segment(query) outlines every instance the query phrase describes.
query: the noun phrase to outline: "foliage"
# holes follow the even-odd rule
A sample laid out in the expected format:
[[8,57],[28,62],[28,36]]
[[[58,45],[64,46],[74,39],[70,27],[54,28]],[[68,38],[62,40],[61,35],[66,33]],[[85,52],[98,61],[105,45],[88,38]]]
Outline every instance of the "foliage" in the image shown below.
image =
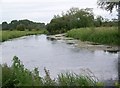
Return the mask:
[[48,33],[47,30],[43,29],[45,30],[33,31],[0,31],[0,42],[6,41],[10,39],[16,38],[24,36],[31,35],[43,34],[47,34]]
[[111,21],[108,19],[104,19],[103,23],[102,21],[102,26],[105,27],[117,27],[118,25],[118,20],[116,19],[112,19]]
[[97,16],[97,17],[94,21],[95,28],[96,27],[101,27],[103,23],[103,17],[101,16]]
[[120,88],[120,83],[116,82],[115,81],[115,86],[119,88]]
[[8,23],[6,22],[2,22],[2,29],[7,30],[9,29]]
[[13,63],[11,67],[9,67],[5,65],[2,67],[2,75],[3,73],[2,78],[2,85],[3,87],[8,86],[14,86],[12,87],[19,86],[34,86],[32,85],[36,86],[40,86],[39,81],[40,83],[41,79],[42,78],[38,77],[39,74],[37,69],[35,68],[33,72],[31,72],[27,69],[25,69],[23,64],[21,64],[20,59],[19,61],[18,57],[15,56],[13,59]]
[[120,41],[119,43],[120,39],[120,34],[118,32],[117,28],[113,27],[100,27],[98,28],[84,28],[69,30],[71,31],[67,32],[67,34],[70,38],[71,37],[82,40],[83,41],[89,41],[103,44],[118,45],[120,45]]
[[70,8],[66,13],[62,13],[62,16],[56,15],[58,16],[54,16],[54,17],[48,25],[47,23],[47,29],[49,32],[54,34],[55,33],[59,33],[66,32],[68,30],[75,28],[85,27],[89,27],[93,26],[94,20],[94,18],[93,13],[91,8],[82,9],[76,8]]
[[16,30],[20,31],[24,31],[25,29],[25,25],[21,24],[19,25],[17,25]]
[[58,75],[58,81],[59,85],[64,86],[86,86],[87,85],[92,86],[96,86],[96,84],[97,82],[87,76],[84,76],[80,75],[80,76],[76,74],[70,73],[64,73],[66,74],[60,73],[62,74]]
[[78,75],[70,73],[66,73],[66,74],[61,73],[57,78],[53,80],[50,76],[49,71],[44,68],[44,69],[46,76],[44,77],[40,77],[40,75],[38,69],[39,68],[36,68],[32,71],[29,70],[24,67],[24,66],[18,58],[19,57],[14,56],[13,61],[13,63],[11,67],[8,67],[6,64],[2,65],[2,84],[3,88],[10,87],[14,87],[12,88],[19,86],[67,86],[65,87],[74,86],[97,86],[97,82],[92,78],[88,76]]
[[9,24],[6,22],[2,22],[2,30],[15,30],[16,29],[20,31],[28,30],[37,29],[35,30],[45,29],[45,23],[38,23],[30,21],[26,19],[27,20],[22,20],[16,21],[18,20],[12,20]]
[[108,11],[112,12],[112,11],[114,7],[118,8],[119,3],[117,2],[111,2],[108,0],[98,0],[97,3],[100,8],[105,9]]
[[77,28],[93,27],[102,27],[100,26],[106,27],[110,27],[117,26],[118,24],[118,20],[113,19],[113,20],[110,21],[105,19],[101,16],[97,16],[97,18],[93,13],[92,8],[81,9],[77,8],[70,8],[66,13],[62,12],[61,16],[59,15],[55,15],[54,17],[49,24],[48,23],[46,27],[50,34],[53,34],[66,32],[72,29]]

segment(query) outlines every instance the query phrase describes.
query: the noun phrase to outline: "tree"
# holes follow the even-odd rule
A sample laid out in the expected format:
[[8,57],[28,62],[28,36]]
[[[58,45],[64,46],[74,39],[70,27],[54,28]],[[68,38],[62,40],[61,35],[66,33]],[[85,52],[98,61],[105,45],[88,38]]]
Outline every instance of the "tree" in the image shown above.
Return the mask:
[[15,30],[17,25],[19,25],[19,22],[16,20],[12,20],[10,24],[9,25],[9,29],[14,30]]
[[102,26],[103,21],[103,17],[101,16],[97,16],[94,22],[94,24],[97,28],[98,27]]
[[112,11],[114,7],[118,8],[119,7],[119,3],[117,2],[112,2],[109,0],[98,0],[97,2],[98,6],[101,6],[99,7],[108,11],[112,12]]
[[20,31],[24,31],[25,29],[25,25],[21,24],[19,25],[17,25],[16,29]]
[[53,35],[55,33],[60,33],[65,32],[71,29],[76,28],[86,27],[90,27],[94,25],[93,22],[94,24],[94,16],[91,8],[82,9],[76,8],[72,7],[74,8],[71,8],[65,13],[62,12],[61,16],[59,15],[56,16],[56,14],[49,24],[47,24],[47,30],[51,33],[52,31]]
[[2,22],[2,30],[8,30],[9,28],[8,23],[6,22]]
[[0,30],[2,30],[2,24],[0,24]]
[[[116,0],[119,1],[119,2],[110,2],[110,0],[108,0],[108,3],[107,0],[100,0],[97,2],[100,7],[103,8],[109,11],[112,12],[113,8],[116,7],[116,9],[118,8],[118,30],[119,30],[119,32],[120,32],[120,0]],[[120,83],[120,56],[118,56],[118,79],[119,79],[119,83]],[[119,45],[119,41],[118,41],[118,45]],[[120,47],[118,46],[120,50]],[[120,34],[120,33],[119,34]]]
[[[16,30],[14,29],[18,28],[18,30],[20,25],[24,25],[25,29],[29,30],[36,29],[36,30],[45,29],[45,23],[38,23],[30,21],[26,19],[25,20],[21,20],[17,21],[18,20],[13,20],[8,24],[7,22],[3,22],[2,25],[2,29],[5,30]],[[18,26],[19,27],[17,27],[17,26]]]

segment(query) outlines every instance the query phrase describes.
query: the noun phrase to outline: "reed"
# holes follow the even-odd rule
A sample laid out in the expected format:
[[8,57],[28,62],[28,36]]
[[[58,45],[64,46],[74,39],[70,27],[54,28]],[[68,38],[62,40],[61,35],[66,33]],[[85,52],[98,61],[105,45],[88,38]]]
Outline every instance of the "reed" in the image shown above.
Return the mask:
[[120,45],[120,34],[118,33],[118,29],[115,27],[100,27],[98,28],[87,28],[73,29],[67,32],[67,36],[72,37],[76,39],[79,39],[83,41],[88,41],[102,44],[115,45]]

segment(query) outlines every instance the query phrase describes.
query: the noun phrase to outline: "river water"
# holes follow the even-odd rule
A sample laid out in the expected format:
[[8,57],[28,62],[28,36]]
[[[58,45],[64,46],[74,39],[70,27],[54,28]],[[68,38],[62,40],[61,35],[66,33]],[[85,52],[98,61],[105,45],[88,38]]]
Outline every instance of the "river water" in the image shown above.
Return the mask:
[[78,74],[83,73],[85,72],[83,71],[89,72],[88,69],[100,80],[106,80],[113,79],[113,80],[118,78],[118,71],[117,67],[118,57],[118,53],[114,54],[102,51],[103,50],[91,50],[78,48],[68,44],[61,40],[57,41],[53,41],[47,40],[46,35],[36,35],[38,36],[33,35],[31,36],[27,36],[11,40],[12,41],[7,41],[0,44],[0,47],[2,47],[2,63],[6,63],[9,65],[11,65],[12,61],[12,59],[14,56],[18,56],[19,58],[25,66],[27,68],[31,70],[33,70],[34,67],[38,67],[40,72],[41,77],[42,76],[46,75],[44,73],[44,67],[45,67],[49,70],[52,77],[56,77],[57,74],[67,72],[74,72]]

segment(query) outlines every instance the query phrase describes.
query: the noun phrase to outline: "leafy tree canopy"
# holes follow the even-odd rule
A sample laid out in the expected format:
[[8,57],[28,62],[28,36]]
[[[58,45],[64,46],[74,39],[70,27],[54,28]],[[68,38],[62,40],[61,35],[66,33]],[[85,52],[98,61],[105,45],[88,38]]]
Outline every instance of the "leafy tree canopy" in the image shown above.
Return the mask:
[[26,19],[25,20],[21,20],[17,21],[18,20],[13,20],[9,23],[5,22],[2,22],[2,30],[17,30],[15,29],[20,30],[30,30],[37,29],[35,30],[45,29],[45,23],[38,23],[31,21],[30,21]]
[[[113,2],[109,0],[98,0],[97,3],[99,7],[108,11],[112,12],[113,8],[118,8],[119,4],[117,1],[120,1],[118,0],[115,2]],[[113,1],[114,1],[115,0],[113,0]]]

